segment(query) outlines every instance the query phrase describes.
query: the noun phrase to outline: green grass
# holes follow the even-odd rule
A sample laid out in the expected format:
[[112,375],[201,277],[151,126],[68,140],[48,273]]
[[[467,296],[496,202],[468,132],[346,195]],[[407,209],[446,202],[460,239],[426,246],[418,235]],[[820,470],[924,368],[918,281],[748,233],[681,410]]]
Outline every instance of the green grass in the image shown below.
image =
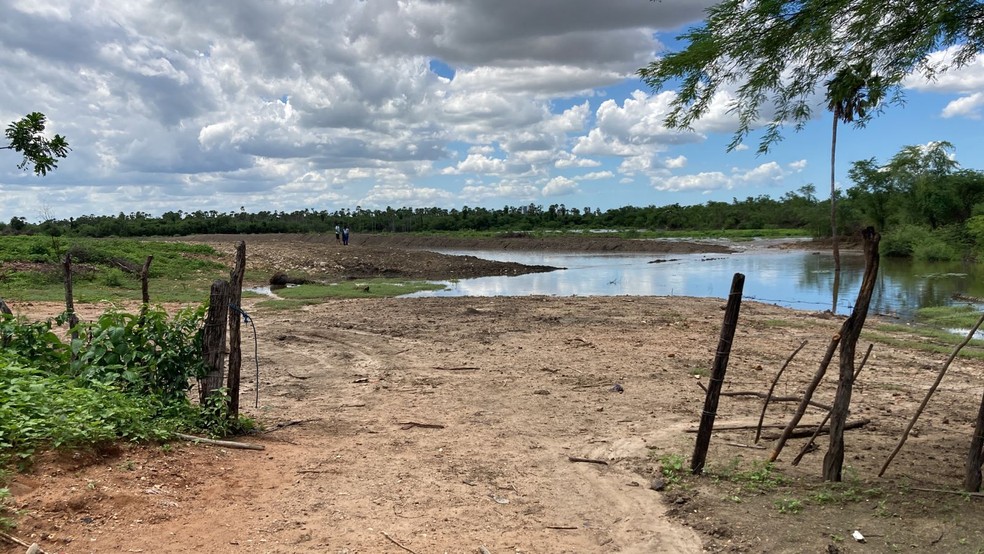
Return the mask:
[[945,328],[964,328],[969,329],[975,325],[981,316],[981,312],[978,308],[968,305],[961,306],[945,306],[921,308],[917,311],[916,316],[917,321],[934,327]]
[[0,264],[30,264],[29,268],[18,265],[13,270],[0,266],[0,297],[21,301],[63,301],[64,293],[62,261],[67,253],[71,253],[73,262],[73,291],[76,302],[85,303],[103,301],[140,300],[141,290],[138,274],[148,256],[153,256],[149,276],[152,302],[176,302],[201,301],[207,296],[212,280],[219,278],[228,278],[228,268],[219,261],[220,255],[209,246],[179,243],[123,239],[90,239],[38,236],[1,236],[0,241]]
[[419,281],[407,281],[396,279],[375,278],[368,279],[345,281],[327,284],[307,284],[279,289],[273,292],[280,298],[268,300],[258,303],[259,307],[274,309],[288,310],[307,305],[317,304],[330,299],[375,298],[388,298],[426,290],[443,290],[443,285]]
[[[878,325],[869,330],[865,330],[862,335],[862,340],[880,343],[895,347],[942,355],[949,355],[958,344],[964,339],[964,335],[952,333],[940,328],[935,327],[936,323],[926,325],[908,325],[890,324]],[[984,340],[973,339],[959,352],[959,357],[970,359],[984,359]],[[966,327],[972,327],[972,323]]]

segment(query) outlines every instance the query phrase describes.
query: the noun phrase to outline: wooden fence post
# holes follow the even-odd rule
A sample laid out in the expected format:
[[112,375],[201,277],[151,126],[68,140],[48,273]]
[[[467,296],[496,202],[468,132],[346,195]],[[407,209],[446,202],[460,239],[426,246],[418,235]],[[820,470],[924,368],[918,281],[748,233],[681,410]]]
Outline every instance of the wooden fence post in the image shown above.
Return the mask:
[[745,276],[740,273],[735,273],[729,295],[718,345],[699,426],[697,438],[691,462],[691,469],[693,474],[698,475],[702,473],[705,464],[720,394],[727,367],[740,309]]
[[200,403],[204,405],[213,391],[222,388],[224,379],[225,347],[227,320],[229,308],[228,299],[228,283],[223,280],[215,280],[211,287],[209,306],[203,332],[203,357],[208,368],[206,375],[199,380]]
[[844,455],[844,427],[848,417],[854,381],[856,345],[865,322],[879,267],[879,246],[880,236],[871,226],[861,232],[864,240],[865,270],[856,302],[851,315],[842,325],[839,362],[839,377],[838,386],[830,415],[829,448],[823,459],[823,480],[838,482],[842,481],[842,470]]
[[74,310],[73,289],[71,265],[71,253],[65,255],[63,263],[65,292],[66,312],[68,316],[68,323],[71,330],[71,336],[72,340],[78,339],[78,332],[76,328],[79,322],[78,318]]
[[[245,270],[246,258],[246,242],[240,241],[237,247],[235,267],[231,273],[229,296],[228,302],[231,307],[228,315],[229,339],[229,368],[227,386],[230,400],[229,409],[229,416],[236,419],[239,414],[240,380],[241,374],[241,334],[240,330],[242,315],[240,304],[242,295],[242,284]],[[259,382],[255,385],[259,388]]]

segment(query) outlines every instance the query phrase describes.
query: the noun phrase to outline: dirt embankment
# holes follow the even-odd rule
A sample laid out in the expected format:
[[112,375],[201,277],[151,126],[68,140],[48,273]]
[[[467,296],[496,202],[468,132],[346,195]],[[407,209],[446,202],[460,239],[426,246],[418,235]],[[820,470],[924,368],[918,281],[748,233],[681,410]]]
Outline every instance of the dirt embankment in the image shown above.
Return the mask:
[[546,251],[609,252],[672,254],[702,252],[717,253],[734,251],[725,244],[710,242],[630,240],[613,237],[577,237],[533,238],[524,236],[512,238],[467,238],[403,235],[354,235],[348,247],[337,243],[332,235],[196,235],[173,240],[208,244],[230,256],[239,240],[246,241],[249,267],[282,271],[292,276],[302,275],[314,278],[353,278],[386,277],[435,280],[444,280],[553,271],[555,267],[492,261],[466,255],[451,256],[434,252],[429,249],[462,249]]

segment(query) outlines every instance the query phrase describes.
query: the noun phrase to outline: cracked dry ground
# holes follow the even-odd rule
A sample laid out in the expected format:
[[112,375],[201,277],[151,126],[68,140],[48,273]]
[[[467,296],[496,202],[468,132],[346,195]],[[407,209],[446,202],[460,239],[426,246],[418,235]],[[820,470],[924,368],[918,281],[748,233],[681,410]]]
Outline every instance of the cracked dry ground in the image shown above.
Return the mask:
[[[972,552],[981,542],[977,501],[910,490],[852,504],[810,506],[798,514],[777,512],[772,496],[726,490],[710,482],[659,493],[648,488],[664,454],[689,456],[703,397],[694,374],[710,367],[721,326],[723,300],[687,298],[530,298],[337,300],[291,312],[252,309],[258,332],[260,408],[252,408],[255,389],[251,332],[245,331],[243,404],[269,431],[243,440],[265,445],[263,453],[179,443],[169,446],[123,446],[113,451],[47,457],[14,483],[15,502],[25,513],[14,533],[53,552],[386,553],[481,552],[667,552],[878,552],[896,550]],[[981,362],[959,361],[886,480],[868,484],[936,372],[936,357],[879,342],[854,396],[855,413],[874,422],[848,436],[849,463],[866,486],[899,492],[903,483],[942,488],[959,488],[962,461],[980,394]],[[811,341],[790,366],[779,394],[797,394],[811,376],[840,320],[755,303],[744,304],[725,390],[765,390],[775,371],[803,340]],[[708,461],[719,464],[766,458],[768,453],[729,445],[752,442],[747,431],[717,433]],[[822,450],[794,469],[785,462],[802,444],[797,441],[779,464],[805,502],[818,481]],[[761,404],[755,400],[723,398],[719,422],[754,422]],[[843,540],[855,528],[870,535],[867,545]],[[776,406],[769,421],[787,421],[792,408]],[[608,465],[570,462],[569,456],[608,460]],[[830,378],[817,397],[829,400],[834,386]],[[823,414],[812,410],[806,419],[818,421]]]

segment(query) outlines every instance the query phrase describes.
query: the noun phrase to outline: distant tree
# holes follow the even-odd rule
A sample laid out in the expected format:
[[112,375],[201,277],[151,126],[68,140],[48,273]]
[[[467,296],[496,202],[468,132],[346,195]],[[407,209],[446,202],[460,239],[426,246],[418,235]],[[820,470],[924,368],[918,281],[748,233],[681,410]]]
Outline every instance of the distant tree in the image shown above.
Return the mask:
[[[816,91],[844,67],[862,65],[869,67],[871,74],[880,76],[883,91],[896,100],[904,79],[913,73],[929,77],[966,64],[984,50],[984,3],[979,0],[949,0],[945,2],[900,2],[896,0],[725,0],[708,9],[705,21],[679,37],[688,44],[684,50],[666,55],[638,71],[641,77],[657,92],[669,83],[680,84],[666,123],[674,128],[688,128],[708,112],[713,96],[725,87],[737,85],[734,109],[740,124],[728,149],[733,149],[760,123],[763,107],[771,111],[758,151],[764,152],[781,137],[780,128],[790,122],[798,130],[812,118]],[[928,54],[952,46],[956,47],[946,61],[932,62]]]
[[65,158],[70,149],[65,137],[57,134],[50,139],[44,136],[46,125],[46,116],[39,112],[33,112],[10,124],[5,131],[5,136],[9,144],[0,148],[13,150],[23,155],[22,161],[17,165],[18,169],[24,169],[33,164],[33,170],[36,175],[43,176],[57,167],[57,158]]

